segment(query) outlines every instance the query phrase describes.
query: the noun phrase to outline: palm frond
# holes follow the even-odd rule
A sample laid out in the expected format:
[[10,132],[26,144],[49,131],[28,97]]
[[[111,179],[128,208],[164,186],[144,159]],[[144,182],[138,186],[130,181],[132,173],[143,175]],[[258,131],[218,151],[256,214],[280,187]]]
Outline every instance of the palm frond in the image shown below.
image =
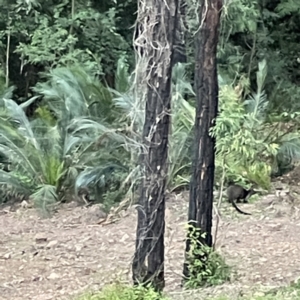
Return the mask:
[[127,57],[123,56],[118,59],[117,66],[115,84],[115,91],[116,91],[120,93],[126,93],[130,88],[132,83],[132,79],[129,73],[128,68],[129,70],[129,65],[126,60],[126,58]]
[[20,175],[19,177],[14,177],[16,181],[22,181],[21,177],[25,177],[30,179],[32,186],[47,184],[55,186],[64,171],[64,155],[63,151],[65,146],[69,151],[75,144],[74,138],[71,144],[65,144],[64,138],[58,126],[52,126],[40,120],[36,119],[31,123],[25,114],[21,105],[17,105],[14,101],[4,99],[2,103],[5,109],[2,112],[0,119],[0,154],[6,158],[10,162],[12,170]]
[[31,196],[35,204],[43,213],[50,214],[51,210],[51,207],[57,202],[58,198],[56,187],[52,185],[42,185],[37,188],[37,190]]
[[0,170],[0,185],[2,188],[2,190],[13,190],[14,192],[28,196],[30,195],[32,191],[31,188],[33,188],[29,183],[24,180],[20,180],[20,178],[17,174],[13,172],[9,172],[9,173],[2,170]]
[[248,113],[253,115],[257,120],[264,121],[266,116],[266,110],[269,104],[269,102],[266,95],[264,91],[259,92],[261,93],[252,93],[247,100],[244,101]]
[[60,119],[62,119],[61,113],[66,113],[69,119],[73,118],[78,116],[87,115],[88,102],[83,91],[81,86],[78,80],[69,69],[65,68],[57,68],[50,71],[47,82],[37,84],[33,91],[43,95],[45,100],[47,100],[50,106],[58,117]]
[[34,135],[29,121],[22,108],[17,103],[12,100],[3,99],[3,102],[4,106],[7,111],[7,117],[12,124],[17,126],[18,127],[18,131],[37,149],[39,149],[39,146],[36,140]]
[[[0,175],[0,185],[10,185],[16,187],[23,187],[32,194],[32,198],[45,210],[51,204],[57,201],[62,189],[73,189],[76,184],[89,181],[92,177],[98,182],[99,176],[106,176],[110,169],[115,164],[115,168],[125,165],[128,159],[128,150],[138,149],[141,145],[131,138],[126,130],[112,129],[108,122],[111,111],[111,93],[96,80],[80,70],[61,68],[50,71],[46,83],[39,83],[34,90],[45,99],[43,111],[39,110],[35,119],[30,122],[25,113],[26,108],[40,96],[36,96],[20,105],[11,100],[0,99],[0,155],[10,162],[13,171],[8,175],[2,171]],[[119,74],[125,76],[125,72]]]
[[38,179],[36,167],[36,162],[34,162],[30,159],[32,156],[30,157],[27,153],[26,149],[25,148],[21,148],[17,145],[11,140],[8,139],[4,134],[0,133],[0,153],[7,158],[16,169],[20,171],[22,170],[24,173],[32,178],[32,180]]
[[124,93],[123,94],[118,92],[118,91],[111,90],[114,95],[113,101],[116,107],[126,114],[126,118],[129,120],[132,125],[132,127],[136,129],[137,133],[141,133],[142,131],[143,126],[144,122],[144,105],[140,102],[142,101],[137,101],[136,97],[131,93],[130,92]]
[[26,101],[21,103],[19,106],[26,112],[26,109],[38,99],[40,98],[39,96],[36,96],[32,97]]
[[110,115],[110,111],[112,102],[111,96],[108,90],[97,80],[88,75],[83,69],[75,68],[58,68],[51,70],[47,77],[47,82],[37,84],[34,91],[42,95],[51,109],[54,112],[58,119],[69,119],[82,116],[92,116],[100,118],[106,118]]
[[104,133],[107,138],[110,138],[121,143],[125,141],[123,136],[120,134],[118,134],[116,129],[110,129],[104,125],[98,122],[92,120],[88,118],[82,117],[83,118],[79,118],[72,120],[69,127],[72,131],[74,135],[78,134],[87,133],[81,137],[85,137],[87,142],[89,136],[92,139],[100,136]]
[[72,135],[67,135],[64,143],[63,154],[65,156],[69,154],[73,149],[79,147],[79,146],[82,142],[82,141],[81,137],[77,137]]
[[11,99],[13,95],[14,89],[15,91],[15,86],[11,86],[7,88],[3,86],[2,88],[0,85],[0,99]]
[[188,81],[186,69],[187,64],[179,63],[177,63],[173,68],[172,73],[173,89],[172,93],[172,97],[176,96],[176,94],[183,95],[187,94],[191,96],[195,96],[195,94],[191,85],[189,81]]
[[92,185],[104,186],[107,180],[112,174],[115,170],[119,170],[128,171],[124,166],[115,164],[113,163],[107,163],[107,164],[97,167],[92,167],[88,168],[79,174],[79,175],[76,179],[75,186],[75,190],[77,196],[79,188],[84,188],[88,187]]
[[[128,71],[128,65],[126,61],[125,57],[121,57],[118,61],[117,68],[116,81],[116,85],[115,89],[110,88],[109,90],[113,96],[113,103],[116,108],[121,110],[123,115],[120,115],[121,121],[123,118],[126,122],[128,119],[133,129],[134,127],[135,132],[139,134],[142,132],[144,121],[144,103],[138,99],[134,92],[133,75],[130,75]],[[123,116],[125,113],[125,118]]]
[[264,121],[266,117],[266,111],[269,104],[269,102],[265,93],[264,88],[266,78],[267,74],[267,64],[265,58],[263,61],[259,62],[259,69],[257,72],[257,89],[256,93],[252,93],[248,99],[244,102],[246,109],[248,113],[252,113],[257,120]]
[[284,136],[280,141],[280,146],[278,150],[278,155],[280,155],[286,158],[291,161],[293,160],[295,161],[299,161],[300,159],[300,142],[299,135],[296,133],[292,133]]

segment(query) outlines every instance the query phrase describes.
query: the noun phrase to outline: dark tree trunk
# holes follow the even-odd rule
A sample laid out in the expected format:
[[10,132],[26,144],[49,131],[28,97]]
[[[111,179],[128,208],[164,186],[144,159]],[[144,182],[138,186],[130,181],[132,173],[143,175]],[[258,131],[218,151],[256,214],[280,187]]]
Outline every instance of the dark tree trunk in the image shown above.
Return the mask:
[[[200,22],[200,28],[197,34],[196,41],[195,85],[195,89],[197,97],[197,102],[195,124],[195,130],[194,153],[190,186],[189,212],[188,219],[190,224],[201,230],[201,232],[206,234],[204,238],[200,238],[200,242],[210,247],[212,246],[212,233],[211,235],[212,223],[213,193],[215,146],[215,139],[211,137],[209,132],[211,127],[214,126],[217,115],[218,107],[218,86],[216,56],[218,40],[218,32],[222,6],[222,0],[200,0],[199,18]],[[187,278],[189,275],[186,262],[184,265],[184,274]],[[187,238],[186,249],[186,253],[190,248],[190,244]]]
[[[174,32],[173,52],[172,66],[179,62],[182,63],[187,63],[186,46],[186,33],[187,29],[186,14],[186,0],[175,0],[179,2],[178,3],[178,8],[177,15]],[[134,34],[134,39],[138,41],[140,33],[143,29],[142,24],[137,23],[135,27]],[[134,46],[135,51],[141,56],[145,55],[144,54],[144,48],[139,46],[135,45]]]
[[187,29],[185,12],[186,6],[186,0],[177,0],[179,1],[178,5],[179,5],[177,21],[175,25],[175,33],[174,50],[173,65],[174,65],[179,62],[181,63],[185,63],[187,62],[186,49],[186,37],[185,39]]
[[132,266],[134,284],[151,282],[153,287],[158,290],[162,290],[164,286],[164,260],[165,194],[167,175],[168,141],[171,107],[171,94],[172,52],[175,36],[175,27],[177,15],[178,0],[148,0],[139,3],[136,49],[139,55],[142,55],[147,66],[142,80],[145,85],[145,119],[143,131],[143,152],[140,159],[143,173],[139,203],[136,243],[136,249]]

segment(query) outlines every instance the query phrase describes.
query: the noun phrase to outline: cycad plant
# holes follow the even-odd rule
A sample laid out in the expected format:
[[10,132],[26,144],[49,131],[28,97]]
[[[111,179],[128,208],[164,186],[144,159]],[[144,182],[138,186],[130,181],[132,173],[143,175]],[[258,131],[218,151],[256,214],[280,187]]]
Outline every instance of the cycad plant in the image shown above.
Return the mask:
[[[65,162],[61,158],[63,151],[61,144],[58,140],[58,126],[47,126],[40,118],[31,123],[25,114],[22,106],[17,104],[12,100],[1,98],[1,105],[0,130],[0,152],[10,164],[10,172],[0,170],[0,182],[3,190],[16,192],[27,196],[31,196],[36,200],[41,200],[42,204],[47,204],[51,203],[57,199],[57,189],[65,168]],[[66,148],[70,149],[69,144]]]
[[[105,161],[106,168],[110,162],[123,161],[117,153],[120,149],[124,140],[117,130],[106,126],[113,118],[111,111],[111,97],[109,92],[98,82],[90,77],[81,70],[61,68],[52,70],[48,75],[45,83],[38,84],[35,89],[36,93],[43,96],[42,105],[36,110],[36,117],[30,121],[23,110],[38,97],[19,105],[12,100],[1,98],[0,133],[0,155],[3,155],[10,164],[11,172],[0,171],[0,184],[8,191],[12,190],[31,197],[44,208],[48,208],[50,204],[55,202],[63,197],[66,188],[73,189],[80,173],[95,167],[99,168]],[[99,179],[102,172],[98,172]]]

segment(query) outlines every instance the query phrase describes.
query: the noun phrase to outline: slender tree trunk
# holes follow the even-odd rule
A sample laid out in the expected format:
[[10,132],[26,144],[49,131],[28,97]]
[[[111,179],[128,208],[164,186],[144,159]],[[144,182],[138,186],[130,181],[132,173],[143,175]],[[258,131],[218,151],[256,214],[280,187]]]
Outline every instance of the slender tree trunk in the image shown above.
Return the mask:
[[[132,266],[134,284],[151,282],[153,287],[158,290],[162,290],[164,286],[164,255],[165,205],[165,193],[167,177],[168,141],[171,107],[171,81],[174,35],[177,15],[178,0],[148,0],[139,2],[138,23],[135,45],[137,52],[145,67],[142,76],[145,89],[142,94],[145,98],[145,116],[143,132],[143,151],[140,159],[143,175],[139,202],[136,244],[136,249]],[[137,73],[141,72],[137,63]]]
[[6,88],[8,88],[9,84],[9,61],[10,45],[10,36],[11,38],[10,30],[7,34],[7,39],[6,56],[6,72],[5,79],[6,77],[5,84]]
[[[200,4],[199,14],[200,26],[196,39],[195,87],[197,98],[197,102],[195,124],[195,134],[194,155],[192,167],[192,173],[190,185],[189,213],[188,218],[190,224],[200,229],[202,233],[205,233],[205,237],[200,237],[200,242],[210,247],[212,246],[212,236],[211,232],[212,226],[213,188],[214,177],[215,141],[209,132],[211,127],[214,126],[217,115],[218,107],[218,86],[216,56],[219,32],[218,32],[222,6],[222,0],[199,0]],[[189,277],[187,265],[185,262],[184,267],[184,276]],[[187,238],[186,249],[186,253],[190,248],[190,244]],[[194,258],[199,260],[199,257]]]
[[[74,25],[75,9],[75,0],[71,0],[71,17],[72,21],[69,31],[69,35],[72,35],[73,33]],[[68,51],[72,52],[74,50],[74,46],[72,44],[70,47],[70,50]]]
[[175,25],[175,33],[174,50],[173,65],[174,65],[179,62],[181,63],[185,63],[187,62],[186,49],[186,38],[185,40],[186,32],[186,19],[185,12],[186,4],[186,0],[177,0],[179,1],[178,6],[178,14],[177,21]]

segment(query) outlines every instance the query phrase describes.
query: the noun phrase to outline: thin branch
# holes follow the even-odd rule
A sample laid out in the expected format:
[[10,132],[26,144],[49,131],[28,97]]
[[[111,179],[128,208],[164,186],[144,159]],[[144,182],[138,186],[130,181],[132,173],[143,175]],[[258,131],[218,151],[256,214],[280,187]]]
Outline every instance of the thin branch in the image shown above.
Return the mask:
[[10,40],[11,38],[10,29],[7,34],[7,39],[6,56],[6,81],[5,85],[7,89],[9,85],[9,61],[10,45]]

